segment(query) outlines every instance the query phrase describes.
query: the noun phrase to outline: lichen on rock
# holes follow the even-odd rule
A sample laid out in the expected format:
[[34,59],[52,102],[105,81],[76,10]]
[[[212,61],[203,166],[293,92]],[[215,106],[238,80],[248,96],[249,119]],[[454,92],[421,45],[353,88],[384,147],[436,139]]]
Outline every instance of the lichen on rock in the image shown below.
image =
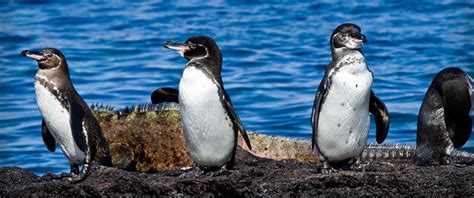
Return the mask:
[[108,142],[114,167],[132,171],[147,172],[155,172],[180,167],[187,167],[192,165],[192,160],[188,154],[184,140],[181,124],[179,112],[176,108],[164,108],[154,105],[147,105],[128,108],[118,111],[112,108],[95,105],[92,109],[102,128],[104,135]]

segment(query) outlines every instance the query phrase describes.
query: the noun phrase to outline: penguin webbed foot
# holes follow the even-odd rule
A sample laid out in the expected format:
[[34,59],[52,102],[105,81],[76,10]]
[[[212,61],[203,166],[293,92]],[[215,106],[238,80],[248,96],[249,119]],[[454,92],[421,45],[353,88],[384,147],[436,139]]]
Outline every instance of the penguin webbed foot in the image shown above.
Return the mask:
[[331,166],[328,162],[323,162],[322,165],[321,164],[318,168],[318,172],[322,173],[320,174],[324,174],[335,173],[336,171],[336,169]]
[[74,184],[79,183],[85,180],[88,175],[89,175],[90,171],[90,165],[87,163],[86,162],[83,166],[83,170],[79,173],[79,165],[71,165],[71,176],[68,180],[72,183]]
[[194,167],[184,168],[186,169],[181,169],[178,171],[176,171],[176,173],[180,173],[179,176],[179,177],[183,178],[184,177],[197,177],[202,174],[200,169],[198,168],[200,167],[192,166]]
[[230,172],[228,171],[230,170],[226,169],[226,166],[219,167],[217,166],[205,167],[207,166],[198,166],[198,168],[201,172],[201,174],[211,177],[222,176],[220,175],[225,175]]
[[447,156],[445,156],[441,158],[439,162],[440,165],[449,165],[450,163],[449,157]]
[[207,176],[210,177],[215,177],[223,175],[228,172],[226,171],[228,170],[222,169],[220,169],[216,171],[210,171],[204,174]]
[[370,165],[370,162],[363,163],[360,159],[356,159],[358,160],[354,160],[354,163],[348,164],[348,168],[349,170],[358,171],[366,171],[366,167]]
[[79,174],[79,165],[77,164],[70,164],[70,173],[73,177],[74,176]]

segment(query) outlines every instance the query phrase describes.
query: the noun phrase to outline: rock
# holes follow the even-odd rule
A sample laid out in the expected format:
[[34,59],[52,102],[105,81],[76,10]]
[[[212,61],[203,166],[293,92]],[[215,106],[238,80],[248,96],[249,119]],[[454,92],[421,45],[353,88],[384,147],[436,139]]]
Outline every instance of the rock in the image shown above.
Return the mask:
[[319,165],[312,163],[302,163],[295,160],[284,160],[278,161],[259,158],[247,158],[244,150],[238,152],[247,160],[239,159],[234,170],[207,173],[202,173],[194,168],[189,170],[174,169],[155,173],[141,173],[106,167],[94,167],[91,174],[83,182],[76,184],[71,184],[68,180],[67,174],[56,175],[48,174],[40,177],[19,168],[7,167],[0,169],[0,196],[16,197],[23,196],[140,196],[148,195],[171,196],[272,196],[314,196],[319,195],[342,196],[397,196],[401,195],[418,196],[473,196],[474,166],[445,166],[419,167],[406,162],[396,163],[379,161],[367,162],[361,167],[350,167],[328,174],[322,174],[318,172]]
[[94,113],[102,128],[105,137],[109,145],[110,150],[114,167],[131,171],[148,172],[155,172],[180,167],[188,167],[192,165],[192,160],[188,154],[184,140],[180,119],[179,111],[175,109],[155,109],[155,106],[130,107],[121,111],[116,111],[110,108],[93,107]]

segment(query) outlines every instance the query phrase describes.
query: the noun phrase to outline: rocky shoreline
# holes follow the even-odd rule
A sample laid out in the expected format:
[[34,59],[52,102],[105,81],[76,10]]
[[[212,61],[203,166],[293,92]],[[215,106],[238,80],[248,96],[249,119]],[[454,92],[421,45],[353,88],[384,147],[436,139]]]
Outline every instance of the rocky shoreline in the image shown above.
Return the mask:
[[[470,164],[453,164],[445,166],[416,166],[410,159],[377,157],[362,159],[360,163],[335,170],[327,174],[322,174],[320,170],[321,166],[308,141],[274,137],[250,133],[253,151],[246,150],[246,146],[238,147],[234,170],[227,170],[205,173],[192,167],[192,161],[187,153],[182,134],[179,117],[179,113],[176,109],[153,106],[145,106],[116,111],[109,107],[95,107],[94,111],[102,127],[110,148],[114,167],[95,166],[89,176],[82,182],[75,184],[69,183],[69,174],[49,174],[38,176],[26,170],[16,167],[0,167],[0,196],[14,197],[25,196],[148,196],[233,196],[237,197],[270,196],[312,196],[316,195],[359,196],[415,195],[430,196],[473,196],[474,166]],[[399,147],[409,154],[413,151],[413,147]]]
[[[376,161],[364,162],[360,165],[339,169],[332,173],[322,175],[318,170],[320,166],[314,163],[304,163],[293,160],[283,160],[279,161],[253,157],[244,151],[240,150],[239,159],[234,170],[204,173],[194,168],[186,170],[178,169],[163,171],[156,173],[141,173],[106,167],[95,167],[90,175],[81,183],[73,184],[69,181],[66,173],[60,175],[50,174],[38,176],[17,167],[5,167],[0,169],[0,195],[9,197],[30,196],[152,196],[233,196],[237,197],[270,196],[307,196],[324,195],[347,196],[391,196],[395,195],[450,196],[472,196],[474,192],[474,166],[459,165],[420,167],[405,161]],[[243,161],[242,156],[247,160]]]

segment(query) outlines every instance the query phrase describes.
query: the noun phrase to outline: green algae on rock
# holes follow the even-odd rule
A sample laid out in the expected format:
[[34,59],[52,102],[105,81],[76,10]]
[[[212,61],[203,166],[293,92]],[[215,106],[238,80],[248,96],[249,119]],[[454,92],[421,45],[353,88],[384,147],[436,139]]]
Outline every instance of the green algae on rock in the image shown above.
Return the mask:
[[187,152],[182,131],[179,111],[174,107],[165,107],[157,105],[148,105],[126,108],[123,110],[117,111],[112,108],[95,105],[92,110],[99,121],[109,145],[114,167],[132,171],[147,172],[155,172],[180,167],[188,167],[192,165],[192,161]]
[[317,155],[311,148],[311,144],[309,141],[289,138],[280,137],[276,137],[264,135],[253,132],[248,132],[249,138],[251,142],[252,146],[252,150],[249,150],[243,143],[243,139],[239,135],[239,146],[254,155],[259,157],[271,159],[276,160],[285,160],[292,159],[300,162],[315,163],[319,163]]

